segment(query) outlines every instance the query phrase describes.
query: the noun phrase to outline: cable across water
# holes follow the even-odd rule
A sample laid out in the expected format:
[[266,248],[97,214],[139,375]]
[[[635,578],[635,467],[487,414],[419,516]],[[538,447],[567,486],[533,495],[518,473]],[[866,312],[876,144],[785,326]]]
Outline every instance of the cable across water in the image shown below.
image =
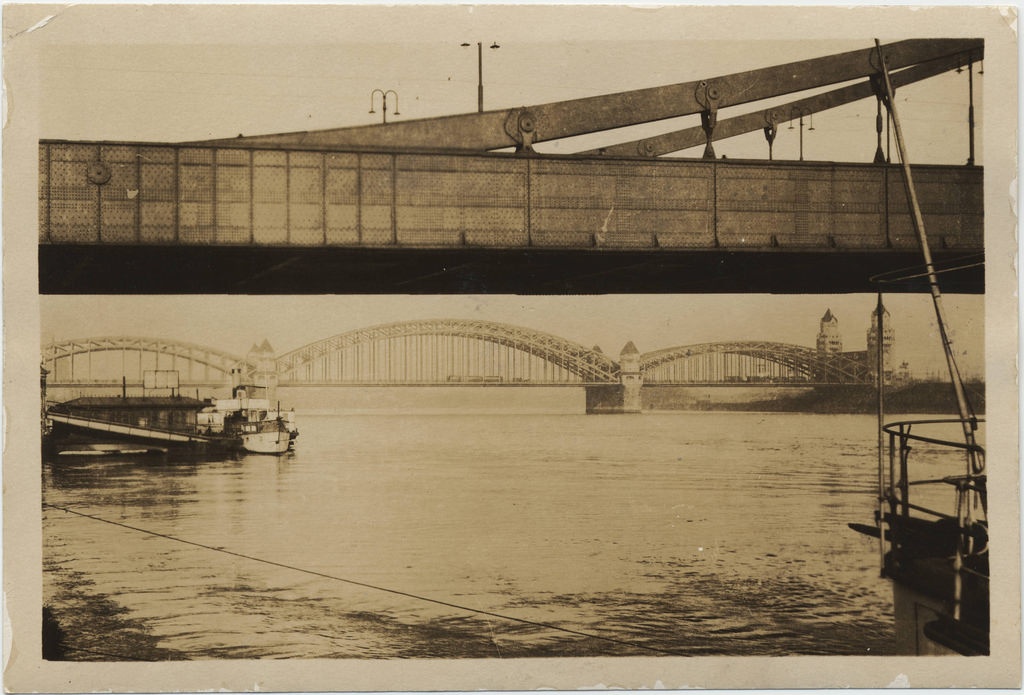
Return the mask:
[[160,538],[232,556],[264,564],[365,588],[370,589],[471,613],[601,641],[655,653],[678,656],[685,656],[685,654],[625,640],[590,633],[574,629],[471,607],[395,589],[299,567],[189,540],[120,522],[114,521],[66,507],[43,502],[43,506],[70,514]]

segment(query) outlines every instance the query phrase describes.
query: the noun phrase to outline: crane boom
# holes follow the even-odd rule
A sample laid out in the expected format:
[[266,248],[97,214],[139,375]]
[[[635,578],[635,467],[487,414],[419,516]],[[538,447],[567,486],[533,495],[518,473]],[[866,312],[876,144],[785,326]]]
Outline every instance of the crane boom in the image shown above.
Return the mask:
[[[713,78],[513,109],[413,120],[377,125],[209,140],[193,144],[325,149],[348,146],[365,147],[446,148],[480,151],[511,147],[529,149],[531,144],[698,113],[709,115],[712,126],[718,109],[876,75],[879,71],[877,48],[868,48]],[[887,65],[896,70],[939,58],[982,52],[982,39],[911,39],[884,46]]]
[[[876,86],[871,79],[858,83],[766,109],[719,121],[713,131],[713,140],[721,140],[774,126],[798,116],[805,116],[837,107],[877,95]],[[659,156],[704,145],[706,141],[706,133],[701,125],[651,137],[580,152],[578,154],[626,156]],[[930,61],[913,66],[891,75],[893,87],[902,87],[958,68],[978,57],[975,51]]]

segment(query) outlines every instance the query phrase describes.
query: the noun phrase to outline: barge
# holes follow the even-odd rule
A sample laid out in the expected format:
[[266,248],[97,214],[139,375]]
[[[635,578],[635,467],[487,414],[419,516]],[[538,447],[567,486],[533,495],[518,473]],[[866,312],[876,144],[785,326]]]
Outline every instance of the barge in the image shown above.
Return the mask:
[[284,453],[292,447],[298,435],[294,411],[283,412],[279,407],[272,407],[269,399],[250,396],[256,387],[234,386],[231,398],[201,400],[178,395],[158,396],[83,397],[47,406],[44,412],[44,451],[63,456],[111,455],[166,452],[170,450],[199,453],[233,452],[268,453]]

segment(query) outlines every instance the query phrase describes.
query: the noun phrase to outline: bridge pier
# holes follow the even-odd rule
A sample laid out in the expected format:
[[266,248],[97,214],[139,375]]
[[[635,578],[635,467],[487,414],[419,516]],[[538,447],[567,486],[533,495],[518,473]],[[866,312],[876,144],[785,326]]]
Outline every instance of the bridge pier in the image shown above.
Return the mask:
[[634,414],[642,412],[641,392],[642,380],[640,369],[640,353],[631,340],[624,347],[620,354],[620,383],[586,386],[586,414]]

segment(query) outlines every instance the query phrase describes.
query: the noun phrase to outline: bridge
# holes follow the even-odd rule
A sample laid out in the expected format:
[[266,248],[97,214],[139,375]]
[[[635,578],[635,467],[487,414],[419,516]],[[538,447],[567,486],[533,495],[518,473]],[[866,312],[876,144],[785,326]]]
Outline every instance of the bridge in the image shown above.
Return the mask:
[[383,324],[338,334],[277,355],[266,341],[245,355],[235,355],[213,348],[158,338],[108,336],[53,342],[42,347],[42,364],[50,387],[112,389],[126,385],[139,389],[147,370],[177,370],[182,387],[224,388],[231,383],[233,370],[240,370],[245,380],[285,386],[584,387],[588,392],[588,410],[638,409],[641,387],[700,385],[734,386],[747,385],[800,386],[871,383],[873,376],[866,361],[843,355],[825,355],[812,348],[767,341],[718,342],[673,347],[640,354],[630,341],[615,359],[594,348],[534,329],[483,320],[435,319]]
[[[895,88],[910,85],[983,59],[981,40],[908,40],[883,46],[678,84],[520,108],[322,131],[247,136],[188,143],[77,142],[47,139],[39,143],[39,263],[41,292],[445,293],[450,292],[838,292],[871,290],[870,276],[921,263],[903,170],[883,152],[882,108],[889,105],[880,87],[884,66]],[[973,159],[973,109],[967,121],[971,146],[957,164],[912,167],[919,207],[937,262],[953,264],[983,251],[983,172]],[[877,148],[858,162],[777,161],[771,157],[780,124],[865,98],[878,102]],[[539,152],[534,145],[685,116],[701,118],[698,126],[563,156]],[[765,134],[767,160],[716,159],[714,142],[760,130]],[[947,278],[949,290],[983,292],[983,271],[976,267]],[[925,289],[921,279],[889,288],[891,292]],[[673,155],[702,145],[704,157],[687,159]],[[750,112],[719,119],[719,110],[742,108]],[[808,95],[780,105],[779,98],[796,92]]]

